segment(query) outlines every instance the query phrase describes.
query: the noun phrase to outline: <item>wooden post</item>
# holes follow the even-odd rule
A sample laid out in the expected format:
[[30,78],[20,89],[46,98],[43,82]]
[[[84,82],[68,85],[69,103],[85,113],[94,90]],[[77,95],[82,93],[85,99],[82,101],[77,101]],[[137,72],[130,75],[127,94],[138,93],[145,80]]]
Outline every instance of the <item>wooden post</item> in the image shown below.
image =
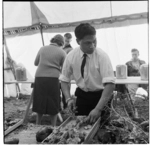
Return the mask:
[[34,88],[33,88],[29,102],[27,108],[23,119],[23,123],[27,123],[27,119],[30,107],[33,100],[34,92]]
[[4,133],[5,136],[14,130],[18,127],[23,124],[23,119],[21,120],[10,128],[11,129],[7,129]]
[[42,24],[40,22],[40,30],[42,41],[44,47],[44,41],[42,28]]

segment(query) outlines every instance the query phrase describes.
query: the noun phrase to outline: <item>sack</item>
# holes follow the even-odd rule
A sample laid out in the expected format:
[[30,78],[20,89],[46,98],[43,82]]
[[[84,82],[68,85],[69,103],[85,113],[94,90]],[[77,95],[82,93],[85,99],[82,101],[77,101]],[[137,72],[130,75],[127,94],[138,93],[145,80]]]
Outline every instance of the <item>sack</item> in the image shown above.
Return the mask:
[[40,129],[36,134],[36,138],[37,142],[41,142],[52,133],[53,129],[53,127],[49,126],[50,127],[45,127]]

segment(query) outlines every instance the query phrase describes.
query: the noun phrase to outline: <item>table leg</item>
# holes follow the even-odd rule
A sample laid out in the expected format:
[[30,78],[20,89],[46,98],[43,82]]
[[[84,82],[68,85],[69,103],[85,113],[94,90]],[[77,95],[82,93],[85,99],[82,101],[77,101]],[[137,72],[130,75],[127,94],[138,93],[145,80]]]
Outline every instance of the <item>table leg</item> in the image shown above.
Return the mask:
[[63,119],[60,113],[58,113],[58,117],[61,123],[62,121],[63,123]]
[[135,117],[135,107],[133,103],[129,94],[127,93],[129,92],[124,93],[126,94],[126,98],[124,98],[124,102],[125,108],[129,116],[133,118]]

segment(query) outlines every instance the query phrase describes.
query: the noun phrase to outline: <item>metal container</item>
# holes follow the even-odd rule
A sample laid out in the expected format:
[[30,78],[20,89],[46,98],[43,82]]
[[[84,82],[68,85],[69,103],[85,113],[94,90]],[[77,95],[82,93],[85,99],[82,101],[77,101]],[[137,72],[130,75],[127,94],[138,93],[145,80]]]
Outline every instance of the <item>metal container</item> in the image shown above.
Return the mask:
[[140,70],[141,80],[148,80],[148,64],[143,64],[140,66]]
[[116,78],[119,79],[127,79],[127,65],[117,65],[116,68]]
[[19,81],[26,81],[27,80],[26,69],[22,67],[17,67],[15,70],[16,76],[16,80]]

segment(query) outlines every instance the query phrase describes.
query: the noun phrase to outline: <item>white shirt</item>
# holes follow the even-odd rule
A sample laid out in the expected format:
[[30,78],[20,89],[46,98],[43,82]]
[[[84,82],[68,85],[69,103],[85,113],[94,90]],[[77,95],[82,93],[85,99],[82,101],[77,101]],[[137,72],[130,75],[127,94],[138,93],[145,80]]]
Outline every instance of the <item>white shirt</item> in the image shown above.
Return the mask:
[[108,56],[102,49],[98,48],[98,49],[96,48],[94,52],[91,54],[87,54],[85,67],[84,68],[84,78],[82,78],[81,73],[81,66],[83,58],[83,54],[85,54],[81,51],[80,47],[76,47],[78,48],[73,49],[67,56],[64,62],[62,72],[59,79],[62,81],[66,82],[70,82],[71,80],[71,76],[72,74],[77,86],[81,89],[87,92],[90,91],[98,91],[104,88],[104,84],[107,83],[115,83],[114,73],[113,70],[112,65]]

